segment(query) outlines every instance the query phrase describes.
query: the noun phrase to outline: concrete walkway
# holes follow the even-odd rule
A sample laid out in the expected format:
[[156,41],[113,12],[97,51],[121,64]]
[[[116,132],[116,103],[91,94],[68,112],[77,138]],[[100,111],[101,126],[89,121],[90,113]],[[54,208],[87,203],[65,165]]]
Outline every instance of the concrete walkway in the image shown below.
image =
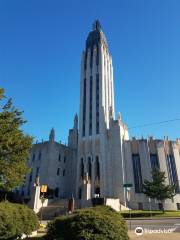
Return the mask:
[[130,240],[137,240],[135,239],[142,240],[179,240],[180,238],[180,233],[171,233],[161,234],[163,233],[156,234],[154,233],[150,234],[146,233],[140,236],[137,236],[134,231],[128,231],[128,234],[130,238]]

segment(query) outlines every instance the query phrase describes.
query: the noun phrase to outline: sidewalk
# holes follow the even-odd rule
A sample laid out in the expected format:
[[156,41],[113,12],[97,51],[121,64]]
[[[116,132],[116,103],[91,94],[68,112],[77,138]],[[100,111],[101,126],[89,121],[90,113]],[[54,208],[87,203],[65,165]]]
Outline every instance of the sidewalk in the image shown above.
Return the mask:
[[124,218],[124,220],[158,220],[173,219],[180,219],[180,217],[151,217],[153,218],[149,217],[143,217],[137,218],[138,217],[134,218]]
[[163,233],[157,234],[158,233],[154,234],[156,233],[148,234],[149,233],[144,234],[141,236],[137,236],[134,231],[128,231],[128,234],[130,238],[130,240],[137,240],[135,239],[142,240],[179,240],[180,238],[180,233],[173,233],[161,234]]

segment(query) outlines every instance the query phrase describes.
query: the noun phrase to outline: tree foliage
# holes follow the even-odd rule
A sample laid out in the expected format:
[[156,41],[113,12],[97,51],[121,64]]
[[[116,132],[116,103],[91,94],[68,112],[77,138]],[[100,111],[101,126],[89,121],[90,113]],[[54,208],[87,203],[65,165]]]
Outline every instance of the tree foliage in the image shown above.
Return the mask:
[[67,216],[62,216],[57,218],[52,222],[48,226],[48,232],[46,238],[51,240],[54,239],[61,240],[65,239],[82,240],[112,240],[129,240],[127,233],[127,227],[125,223],[120,214],[116,212],[112,209],[108,207],[103,206],[99,207],[87,208],[76,211],[73,215]]
[[175,190],[174,186],[169,185],[165,183],[166,178],[165,173],[165,172],[160,171],[159,168],[155,168],[152,172],[152,181],[145,180],[143,186],[143,193],[147,195],[149,197],[153,199],[156,199],[160,201],[164,201],[166,199],[171,199],[175,194]]
[[25,122],[22,116],[23,112],[20,111],[13,106],[12,99],[9,99],[4,105],[3,103],[4,97],[4,93],[3,89],[0,89],[0,98],[1,102],[0,109],[0,189],[7,191],[11,191],[14,188],[22,184],[25,175],[28,171],[27,163],[29,151],[32,145],[32,137],[24,134],[21,128]]
[[36,214],[30,209],[27,206],[19,204],[13,204],[6,201],[7,202],[1,202],[0,205],[0,239],[7,240],[20,238],[23,234],[29,235],[38,228],[38,220]]

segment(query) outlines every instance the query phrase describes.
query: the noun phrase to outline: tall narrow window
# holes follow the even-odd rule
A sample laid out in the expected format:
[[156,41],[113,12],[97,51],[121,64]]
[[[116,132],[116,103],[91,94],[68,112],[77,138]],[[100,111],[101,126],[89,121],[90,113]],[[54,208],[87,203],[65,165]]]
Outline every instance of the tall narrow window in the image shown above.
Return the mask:
[[96,77],[96,134],[99,134],[99,75],[97,72]]
[[41,152],[39,152],[39,156],[38,157],[40,161],[41,159]]
[[99,160],[98,156],[96,156],[95,165],[95,195],[96,193],[99,197],[100,195],[100,167]]
[[83,158],[81,158],[80,169],[80,177],[83,178],[84,178],[84,167]]
[[98,156],[96,156],[95,169],[95,178],[101,179],[100,178],[100,169],[99,160]]
[[84,63],[84,70],[86,70],[87,66],[87,51],[85,52]]
[[32,172],[29,177],[29,183],[32,182]]
[[171,154],[167,154],[167,162],[168,176],[171,184],[175,186],[175,193],[180,193],[179,183],[177,175],[177,172],[175,160],[173,155]]
[[97,49],[96,60],[96,65],[99,65],[99,49],[97,45]]
[[36,176],[40,175],[39,174],[39,169],[41,168],[37,167],[36,170]]
[[89,107],[89,135],[92,135],[92,95],[93,83],[93,79],[91,75],[90,80],[90,92]]
[[150,161],[152,170],[156,168],[159,168],[159,162],[157,154],[150,154]]
[[93,64],[93,46],[91,49],[90,62],[90,68],[92,68]]
[[134,175],[135,191],[137,193],[141,193],[142,191],[142,180],[141,167],[140,158],[139,154],[132,154],[133,170]]
[[91,171],[92,173],[91,168],[91,159],[92,158],[88,157],[88,175],[91,180],[91,174],[92,176]]
[[82,129],[83,127],[82,132],[83,138],[85,135],[85,130],[86,116],[86,78],[84,78],[83,94],[83,124]]
[[35,158],[35,154],[33,152],[32,162],[34,162]]
[[57,174],[59,177],[60,173],[60,168],[58,168],[57,170]]
[[61,161],[61,154],[59,154],[58,159],[58,161]]

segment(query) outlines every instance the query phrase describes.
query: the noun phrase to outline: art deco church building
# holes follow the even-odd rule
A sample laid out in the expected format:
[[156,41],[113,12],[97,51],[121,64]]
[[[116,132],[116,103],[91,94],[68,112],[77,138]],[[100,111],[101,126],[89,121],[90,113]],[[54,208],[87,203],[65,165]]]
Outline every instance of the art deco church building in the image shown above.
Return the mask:
[[[138,140],[134,138],[130,140],[127,126],[124,124],[120,112],[115,120],[114,92],[113,71],[112,58],[109,51],[106,38],[101,28],[99,21],[95,21],[92,31],[88,35],[81,60],[80,95],[80,101],[79,124],[77,114],[74,120],[74,127],[69,131],[68,146],[55,142],[55,135],[54,130],[51,131],[49,141],[34,144],[30,154],[29,165],[32,171],[26,177],[26,181],[21,190],[25,198],[32,198],[35,179],[39,178],[39,184],[47,184],[49,189],[54,190],[54,198],[69,198],[73,195],[76,199],[76,203],[81,207],[92,205],[94,199],[102,199],[107,204],[112,206],[117,209],[127,206],[133,209],[149,209],[149,200],[142,192],[142,184],[145,179],[151,180],[151,172],[153,168],[157,167],[166,173],[166,177],[167,184],[171,184],[176,186],[176,195],[172,200],[168,200],[164,202],[165,209],[180,209],[180,140],[170,142],[167,138],[162,140],[155,140],[152,138]],[[162,204],[152,200],[151,204],[153,209],[160,209]],[[133,184],[130,191],[124,188],[124,184]]]
[[[77,181],[79,196],[81,195],[81,186],[84,175],[87,175],[90,185],[90,195],[92,198],[94,194],[98,194],[104,197],[118,197],[120,193],[119,183],[123,182],[123,178],[122,167],[123,163],[121,158],[122,154],[122,140],[124,139],[128,140],[128,135],[127,128],[123,123],[119,115],[119,120],[115,120],[114,99],[113,73],[112,58],[109,52],[108,45],[104,34],[98,21],[94,25],[92,30],[87,37],[85,51],[83,51],[81,65],[81,74],[80,107],[79,134],[78,142]],[[117,173],[116,169],[120,169]]]

